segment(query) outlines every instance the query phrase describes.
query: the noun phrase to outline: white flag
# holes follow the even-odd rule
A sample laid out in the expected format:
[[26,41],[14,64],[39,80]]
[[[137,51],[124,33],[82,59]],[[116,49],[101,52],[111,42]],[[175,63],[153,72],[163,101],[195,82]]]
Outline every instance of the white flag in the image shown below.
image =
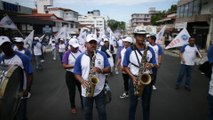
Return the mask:
[[66,39],[67,37],[67,27],[64,27],[60,28],[60,29],[55,36],[55,39],[58,40],[59,38]]
[[26,49],[27,47],[30,51],[32,47],[32,45],[34,34],[34,30],[32,31],[31,32],[26,38],[25,37],[24,44],[26,47]]
[[42,41],[44,38],[45,34],[43,35],[39,38],[39,42],[43,42]]
[[167,49],[177,47],[184,46],[182,45],[188,44],[188,39],[189,41],[190,36],[187,30],[186,29],[185,27],[175,38],[176,39],[173,39],[165,49]]
[[5,17],[1,19],[0,23],[0,27],[13,29],[17,30],[18,28],[17,27],[9,17],[8,15],[6,16]]
[[156,43],[159,44],[163,44],[163,37],[166,26],[165,24],[162,29],[157,33],[156,38]]

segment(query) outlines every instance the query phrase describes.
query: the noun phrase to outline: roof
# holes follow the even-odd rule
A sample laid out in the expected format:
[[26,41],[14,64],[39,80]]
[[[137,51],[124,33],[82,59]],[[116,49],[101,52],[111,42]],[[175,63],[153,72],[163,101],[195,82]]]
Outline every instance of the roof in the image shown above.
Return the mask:
[[72,11],[78,13],[75,11],[70,9],[58,7],[54,7],[52,8],[48,8],[48,10],[57,10],[68,11]]

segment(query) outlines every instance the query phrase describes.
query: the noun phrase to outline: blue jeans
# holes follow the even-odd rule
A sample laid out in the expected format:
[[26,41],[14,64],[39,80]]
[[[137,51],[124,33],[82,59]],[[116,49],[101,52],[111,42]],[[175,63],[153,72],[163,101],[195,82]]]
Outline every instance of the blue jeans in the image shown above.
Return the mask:
[[188,65],[181,64],[179,74],[177,79],[176,84],[177,85],[179,86],[181,83],[186,73],[186,77],[185,84],[184,86],[186,87],[190,87],[191,81],[192,70],[192,66]]
[[102,91],[101,93],[94,97],[83,97],[84,113],[85,120],[93,120],[93,102],[95,101],[96,106],[98,113],[98,119],[101,120],[106,120],[106,106],[104,100],[104,92]]
[[213,96],[209,94],[208,97],[208,103],[209,107],[208,116],[208,120],[213,120]]
[[35,55],[36,67],[36,69],[41,69],[42,68],[41,61],[41,57],[43,56],[39,55]]
[[[152,84],[148,84],[150,85],[146,85],[144,88],[144,90],[142,96],[142,100],[139,101],[139,103],[140,101],[142,106],[143,120],[149,120],[150,118],[150,104],[151,100],[152,88]],[[134,93],[134,88],[131,78],[129,81],[129,120],[135,120],[135,115],[138,102],[138,97],[139,96],[135,96]]]

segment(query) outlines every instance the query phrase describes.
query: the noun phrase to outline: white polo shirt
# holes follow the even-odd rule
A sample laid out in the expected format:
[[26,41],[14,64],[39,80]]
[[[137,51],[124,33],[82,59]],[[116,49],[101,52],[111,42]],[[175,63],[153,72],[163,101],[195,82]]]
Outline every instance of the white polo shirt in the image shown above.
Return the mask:
[[[79,56],[77,57],[74,68],[74,74],[76,74],[81,75],[81,76],[83,79],[88,81],[89,74],[90,68],[90,57],[85,53],[87,52],[83,53]],[[95,67],[97,67],[101,69],[103,69],[107,67],[110,67],[110,65],[108,61],[107,57],[105,53],[101,51],[97,51],[96,56],[95,63]],[[96,73],[96,77],[99,78],[99,82],[96,86],[94,92],[94,96],[96,96],[103,90],[105,82],[106,77],[105,74],[100,74]],[[82,93],[81,93],[83,97],[86,97],[86,90],[82,85],[81,89],[82,87]]]
[[[71,65],[75,65],[75,62],[77,58],[81,53],[79,50],[77,53],[74,53],[69,50],[70,51],[66,51],[63,56],[62,63],[64,64]],[[70,68],[72,69],[65,69],[68,71],[73,72],[74,70],[74,68]]]
[[153,46],[150,44],[149,43],[149,47],[150,47],[154,50],[156,59],[156,63],[158,64],[158,56],[162,55],[163,53],[163,51],[160,45],[157,44]]

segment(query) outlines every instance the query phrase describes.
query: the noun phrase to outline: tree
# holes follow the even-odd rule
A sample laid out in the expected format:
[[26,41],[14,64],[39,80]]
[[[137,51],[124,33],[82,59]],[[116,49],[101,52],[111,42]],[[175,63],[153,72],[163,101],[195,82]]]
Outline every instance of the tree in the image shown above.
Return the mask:
[[121,21],[117,21],[112,19],[110,20],[109,20],[107,25],[108,25],[114,33],[115,30],[119,30],[124,31],[125,29],[125,22]]
[[159,12],[152,16],[151,19],[151,24],[153,25],[157,25],[156,21],[160,20],[164,18],[166,14],[166,11],[159,11]]

